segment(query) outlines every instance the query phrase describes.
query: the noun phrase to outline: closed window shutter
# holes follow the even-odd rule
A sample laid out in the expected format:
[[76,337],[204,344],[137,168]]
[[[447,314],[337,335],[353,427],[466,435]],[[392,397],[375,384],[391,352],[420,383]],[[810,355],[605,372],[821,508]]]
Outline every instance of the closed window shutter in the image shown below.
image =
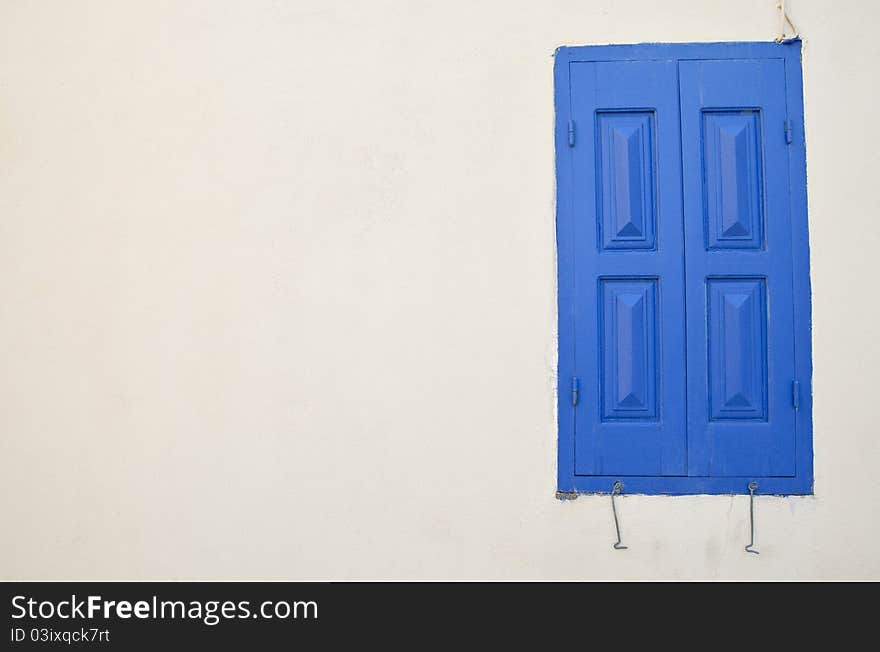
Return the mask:
[[784,63],[780,59],[721,61],[681,61],[680,88],[686,246],[688,350],[689,474],[700,476],[789,476],[795,474],[795,415],[790,386],[795,376],[792,279],[792,238],[790,218]]
[[685,378],[685,336],[681,325],[684,312],[684,247],[681,219],[679,117],[676,62],[586,62],[572,65],[572,113],[578,136],[573,152],[575,257],[576,365],[583,373],[581,392],[585,399],[575,418],[576,471],[585,475],[684,475],[686,471]]
[[560,324],[560,392],[571,384],[571,396],[560,397],[560,487],[609,491],[614,478],[627,477],[630,490],[652,493],[746,492],[747,479],[776,479],[772,487],[802,493],[812,489],[809,413],[802,416],[797,367],[809,369],[809,346],[797,340],[809,335],[809,279],[797,277],[807,253],[805,204],[798,199],[804,188],[797,159],[792,160],[791,79],[795,72],[796,98],[800,100],[800,71],[789,47],[769,44],[716,44],[703,46],[599,46],[594,57],[570,57],[556,83],[565,87],[557,96],[559,206]]

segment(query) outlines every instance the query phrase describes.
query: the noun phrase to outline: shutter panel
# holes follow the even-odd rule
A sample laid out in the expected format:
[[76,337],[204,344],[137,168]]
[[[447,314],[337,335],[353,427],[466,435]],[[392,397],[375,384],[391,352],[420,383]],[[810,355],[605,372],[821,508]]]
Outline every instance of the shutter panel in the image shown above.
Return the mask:
[[789,210],[789,190],[785,72],[783,59],[741,60],[680,61],[681,132],[686,251],[687,321],[688,475],[716,477],[747,476],[752,477],[791,476],[795,475],[795,412],[792,403],[792,382],[795,377],[792,272],[792,228]]
[[572,152],[573,220],[575,372],[579,379],[579,402],[575,410],[575,474],[580,475],[686,475],[686,468],[684,286],[677,67],[675,61],[624,61],[616,62],[580,62],[571,64],[571,113],[576,136]]

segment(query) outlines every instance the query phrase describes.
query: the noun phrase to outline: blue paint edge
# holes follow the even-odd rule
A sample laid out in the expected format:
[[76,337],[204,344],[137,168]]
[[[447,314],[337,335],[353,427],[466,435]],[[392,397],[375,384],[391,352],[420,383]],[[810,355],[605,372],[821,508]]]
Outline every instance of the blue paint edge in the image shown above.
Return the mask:
[[[627,45],[561,46],[555,52],[554,75],[556,194],[558,356],[557,399],[558,441],[557,489],[564,493],[608,494],[615,479],[623,480],[626,494],[669,495],[704,495],[748,494],[747,484],[753,479],[759,482],[758,495],[810,495],[814,494],[812,420],[811,295],[809,271],[809,239],[807,205],[803,86],[800,38],[782,42],[650,43]],[[567,131],[570,114],[570,63],[579,61],[668,60],[752,58],[783,58],[785,63],[787,108],[794,138],[789,150],[790,207],[793,233],[794,328],[796,377],[801,387],[800,408],[796,414],[796,477],[738,477],[734,478],[617,476],[576,476],[574,466],[574,411],[567,388],[574,373],[574,279],[572,185],[572,158]]]
[[640,60],[665,60],[674,61],[694,59],[779,58],[788,58],[794,51],[799,62],[801,39],[792,39],[781,43],[771,42],[717,42],[695,43],[650,43],[603,45],[563,46],[556,49],[557,60],[563,52],[568,63],[582,61],[586,62]]
[[810,478],[788,477],[730,477],[722,478],[671,476],[658,477],[636,476],[574,476],[569,490],[559,490],[584,494],[610,494],[613,483],[618,479],[624,483],[624,494],[667,495],[717,495],[748,494],[748,483],[754,480],[759,484],[755,493],[762,495],[812,495],[812,482]]
[[792,235],[794,315],[795,376],[800,386],[800,403],[796,415],[796,472],[803,484],[803,490],[797,493],[814,494],[814,468],[813,437],[811,291],[809,252],[809,238],[803,76],[801,53],[802,49],[801,40],[788,41],[781,45],[785,52],[786,100],[793,140],[789,146],[789,180]]
[[[554,69],[555,136],[556,154],[556,205],[557,265],[558,365],[557,397],[558,443],[558,474],[557,485],[559,491],[570,492],[575,490],[574,445],[574,413],[570,394],[566,389],[573,374],[575,357],[573,311],[574,272],[572,206],[573,196],[572,173],[572,160],[567,131],[570,109],[570,95],[569,48],[560,48],[556,51]],[[563,312],[563,305],[570,309],[568,313]]]

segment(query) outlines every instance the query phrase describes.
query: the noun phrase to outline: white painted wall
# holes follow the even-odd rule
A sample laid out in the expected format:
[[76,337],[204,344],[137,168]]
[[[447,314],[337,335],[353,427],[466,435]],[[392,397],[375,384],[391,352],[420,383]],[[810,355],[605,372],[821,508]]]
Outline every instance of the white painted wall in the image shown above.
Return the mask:
[[555,303],[552,54],[557,45],[654,41],[771,40],[776,26],[774,0],[511,1],[445,2],[309,0],[0,2],[0,363],[0,578],[242,578],[265,579],[420,578],[824,578],[879,578],[877,375],[880,359],[876,268],[880,249],[876,120],[879,4],[789,0],[790,13],[803,32],[813,288],[816,496],[758,499],[758,557],[745,554],[749,505],[745,497],[625,497],[619,506],[627,552],[612,551],[613,525],[607,496],[555,501]]

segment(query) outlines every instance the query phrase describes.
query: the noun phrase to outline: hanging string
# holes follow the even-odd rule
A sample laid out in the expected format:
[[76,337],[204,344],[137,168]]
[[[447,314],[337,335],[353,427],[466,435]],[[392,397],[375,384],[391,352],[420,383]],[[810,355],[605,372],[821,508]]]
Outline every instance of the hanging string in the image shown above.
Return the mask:
[[[785,10],[785,0],[778,0],[777,6],[778,14],[778,25],[776,42],[781,43],[785,40],[799,37],[799,31]],[[791,36],[786,36],[786,22],[793,32]]]

